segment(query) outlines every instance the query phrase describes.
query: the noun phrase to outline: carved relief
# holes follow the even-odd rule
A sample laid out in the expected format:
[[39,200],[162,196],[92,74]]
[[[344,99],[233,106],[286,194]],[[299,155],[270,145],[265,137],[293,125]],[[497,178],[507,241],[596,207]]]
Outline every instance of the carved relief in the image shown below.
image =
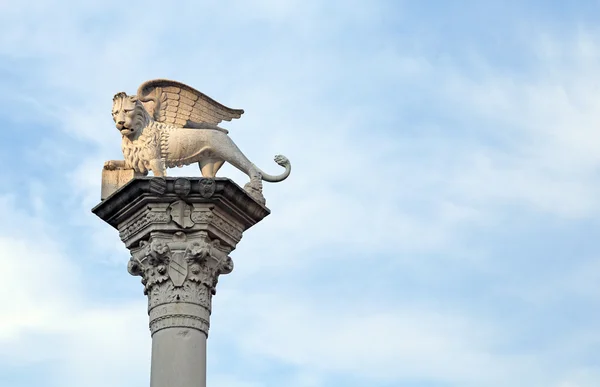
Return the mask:
[[146,216],[148,220],[148,221],[153,222],[163,223],[167,223],[171,220],[168,214],[164,212],[162,210],[160,211],[152,211],[148,212]]
[[242,235],[242,231],[221,217],[217,216],[213,218],[213,222],[212,222],[215,226],[231,236],[236,239],[241,239]]
[[138,215],[133,217],[130,221],[121,226],[119,234],[121,240],[125,240],[131,236],[137,233],[141,230],[147,226],[152,223],[169,223],[171,219],[169,215],[162,210],[156,211],[149,211],[143,210]]
[[[148,295],[148,308],[151,315],[151,332],[170,326],[181,326],[177,324],[196,329],[208,330],[208,318],[211,308],[211,296],[215,294],[219,275],[231,272],[234,264],[228,254],[231,249],[222,245],[219,240],[210,238],[207,232],[200,231],[187,234],[179,231],[173,234],[157,233],[151,236],[149,241],[141,241],[138,247],[131,249],[132,256],[128,265],[128,270],[132,275],[141,276],[144,287],[144,294]],[[196,309],[191,309],[186,312],[179,310],[175,312],[163,311],[152,314],[155,308],[175,303],[186,305],[196,305]],[[189,311],[196,310],[196,315]]]
[[186,279],[188,272],[188,266],[185,260],[184,253],[180,252],[172,254],[169,264],[169,268],[168,270],[169,276],[175,287],[181,287]]
[[190,193],[191,189],[191,183],[188,179],[182,178],[178,178],[174,183],[174,191],[178,196],[182,197],[186,197]]
[[194,225],[190,216],[192,211],[192,207],[188,204],[181,200],[172,203],[169,207],[169,213],[172,220],[182,228],[188,228]]
[[216,183],[214,179],[210,178],[205,178],[200,180],[199,185],[199,191],[200,195],[204,198],[210,198],[215,193],[216,187]]
[[201,210],[199,211],[195,211],[191,214],[191,218],[194,223],[209,223],[213,218],[213,212],[210,210]]
[[160,177],[156,177],[151,180],[150,181],[149,185],[150,191],[156,194],[161,195],[165,193],[166,191],[166,181],[164,178]]

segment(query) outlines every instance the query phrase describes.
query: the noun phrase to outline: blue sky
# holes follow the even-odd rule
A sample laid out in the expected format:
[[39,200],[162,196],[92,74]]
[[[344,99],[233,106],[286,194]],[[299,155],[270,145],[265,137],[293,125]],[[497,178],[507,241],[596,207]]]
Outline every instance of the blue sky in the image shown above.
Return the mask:
[[[279,171],[271,157],[282,152],[295,167],[288,181],[264,185],[271,216],[247,232],[233,255],[236,270],[220,279],[214,303],[208,354],[208,382],[211,387],[329,386],[422,387],[596,387],[600,385],[600,251],[595,237],[600,209],[600,38],[599,1],[391,1],[243,0],[161,2],[0,0],[0,166],[0,260],[3,276],[0,286],[0,385],[4,387],[148,386],[150,347],[145,300],[139,280],[125,272],[128,255],[116,232],[89,212],[100,197],[100,174],[104,160],[120,158],[120,137],[110,118],[111,98],[117,91],[135,92],[139,83],[154,78],[170,78],[189,84],[228,106],[246,110],[243,118],[225,126],[236,143],[258,166],[271,173]],[[246,177],[227,165],[219,173],[244,185]],[[197,175],[196,166],[168,171],[172,176]]]

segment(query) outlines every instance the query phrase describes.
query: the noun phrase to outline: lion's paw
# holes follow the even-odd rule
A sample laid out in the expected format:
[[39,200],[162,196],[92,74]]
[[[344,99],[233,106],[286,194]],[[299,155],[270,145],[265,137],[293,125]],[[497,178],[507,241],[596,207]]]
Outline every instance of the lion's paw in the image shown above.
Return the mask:
[[266,200],[263,195],[262,193],[262,189],[258,187],[254,184],[252,182],[248,182],[250,183],[245,184],[244,189],[249,195],[261,204],[264,205],[266,204]]
[[117,169],[117,165],[111,160],[104,162],[104,169],[107,170],[111,170],[109,171],[115,170]]

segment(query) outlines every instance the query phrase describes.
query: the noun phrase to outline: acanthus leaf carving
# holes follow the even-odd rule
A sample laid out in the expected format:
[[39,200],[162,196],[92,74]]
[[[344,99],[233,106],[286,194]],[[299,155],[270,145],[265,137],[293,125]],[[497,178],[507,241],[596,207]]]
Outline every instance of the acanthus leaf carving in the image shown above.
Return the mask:
[[[173,234],[161,233],[152,234],[148,241],[141,241],[138,246],[132,249],[132,256],[128,265],[128,271],[133,275],[141,276],[144,287],[144,294],[148,295],[148,304],[149,312],[162,305],[169,305],[175,303],[184,303],[184,305],[196,305],[210,314],[212,297],[215,293],[219,275],[229,273],[233,268],[233,263],[228,254],[231,248],[226,245],[222,245],[218,239],[212,239],[206,231],[186,233],[180,231]],[[189,321],[182,318],[180,314],[174,313],[180,321]]]

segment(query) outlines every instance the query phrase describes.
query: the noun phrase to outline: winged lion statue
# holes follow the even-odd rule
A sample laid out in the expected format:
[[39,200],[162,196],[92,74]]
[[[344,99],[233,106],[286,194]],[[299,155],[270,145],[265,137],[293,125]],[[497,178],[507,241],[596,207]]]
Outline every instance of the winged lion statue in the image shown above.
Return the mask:
[[113,99],[112,117],[122,136],[122,148],[124,160],[112,160],[105,162],[104,168],[108,170],[131,169],[146,176],[150,170],[156,176],[166,176],[166,169],[174,167],[198,163],[202,176],[208,178],[213,178],[224,163],[228,162],[249,176],[250,182],[243,188],[262,205],[266,202],[262,193],[262,181],[275,182],[282,181],[288,177],[291,171],[291,164],[285,156],[279,155],[275,156],[275,162],[286,169],[282,174],[273,176],[264,172],[250,161],[240,150],[230,138],[227,130],[217,126],[222,120],[229,121],[240,118],[244,111],[240,109],[230,109],[189,86],[172,80],[158,79],[145,82],[139,87],[135,96],[130,96],[123,92],[117,93]]

